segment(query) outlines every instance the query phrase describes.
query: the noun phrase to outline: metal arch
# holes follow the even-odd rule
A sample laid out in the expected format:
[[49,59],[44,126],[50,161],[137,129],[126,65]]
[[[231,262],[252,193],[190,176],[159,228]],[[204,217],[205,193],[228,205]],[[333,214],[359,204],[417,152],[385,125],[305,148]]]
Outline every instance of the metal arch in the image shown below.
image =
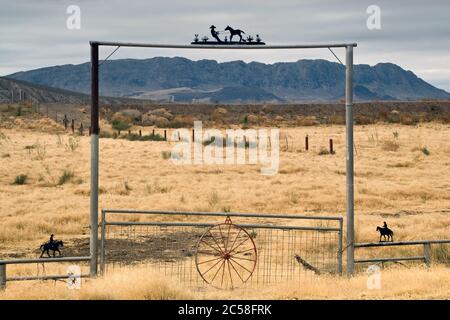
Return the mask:
[[90,45],[107,46],[134,47],[158,48],[181,49],[266,49],[300,49],[331,48],[337,48],[356,47],[358,43],[352,43],[316,44],[307,44],[285,45],[275,45],[253,46],[247,46],[238,44],[218,45],[189,45],[167,44],[139,43],[122,42],[100,41],[90,41]]

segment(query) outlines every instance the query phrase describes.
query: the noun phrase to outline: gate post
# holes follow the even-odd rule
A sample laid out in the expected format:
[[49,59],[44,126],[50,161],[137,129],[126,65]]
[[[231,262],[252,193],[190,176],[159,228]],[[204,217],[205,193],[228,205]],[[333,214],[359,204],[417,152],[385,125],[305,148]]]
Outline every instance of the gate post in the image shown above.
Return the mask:
[[345,76],[346,80],[345,87],[345,98],[346,120],[346,205],[347,227],[347,242],[346,246],[347,250],[347,275],[352,276],[354,269],[354,174],[353,151],[353,73],[353,46],[349,44],[346,48],[346,71]]
[[90,277],[97,277],[98,247],[98,212],[99,164],[99,109],[98,104],[99,96],[99,82],[98,75],[99,71],[98,54],[99,52],[97,43],[90,42],[91,50],[91,166],[90,195],[90,255],[91,259],[90,264]]
[[6,287],[6,264],[0,264],[0,290],[4,290]]

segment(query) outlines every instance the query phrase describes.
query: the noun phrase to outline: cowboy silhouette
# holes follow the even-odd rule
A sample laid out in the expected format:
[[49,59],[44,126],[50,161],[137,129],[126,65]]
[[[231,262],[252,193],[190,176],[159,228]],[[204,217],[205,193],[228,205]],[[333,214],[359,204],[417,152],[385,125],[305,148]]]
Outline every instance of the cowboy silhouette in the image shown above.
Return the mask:
[[211,28],[211,33],[212,37],[216,39],[218,42],[222,42],[222,40],[218,37],[219,33],[216,31],[215,30],[216,27],[213,25],[211,25],[210,30]]
[[383,224],[383,228],[387,229],[388,227],[386,222],[384,220]]
[[53,237],[54,239],[54,234],[51,234],[49,242],[49,244],[52,244],[54,241]]

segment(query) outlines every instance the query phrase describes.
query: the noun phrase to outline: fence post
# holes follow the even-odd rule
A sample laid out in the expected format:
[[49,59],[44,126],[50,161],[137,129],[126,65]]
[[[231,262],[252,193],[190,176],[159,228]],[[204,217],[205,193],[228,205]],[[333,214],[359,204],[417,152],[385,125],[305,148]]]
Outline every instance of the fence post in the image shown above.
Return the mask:
[[142,136],[142,132],[140,128],[139,133],[140,138]]
[[155,136],[155,129],[152,130],[152,135]]
[[167,141],[167,133],[165,129],[164,132],[164,140]]
[[192,129],[192,140],[194,143],[195,139],[195,129]]
[[309,149],[309,139],[308,135],[306,135],[305,140],[305,150],[308,151]]
[[431,244],[429,243],[424,243],[423,247],[423,251],[425,263],[428,267],[431,266],[432,254],[431,248]]
[[329,144],[330,154],[334,154],[333,141],[333,139],[329,139]]
[[75,131],[75,123],[73,118],[72,120],[71,127],[73,135]]
[[338,266],[338,274],[341,275],[342,275],[342,264],[343,248],[342,250],[343,244],[343,219],[340,219],[339,222],[339,230],[338,249],[337,260]]
[[105,212],[103,209],[101,212],[101,231],[100,256],[100,272],[103,277],[105,267],[104,269],[105,260],[104,262],[105,246]]
[[0,290],[4,290],[6,287],[6,264],[0,264]]

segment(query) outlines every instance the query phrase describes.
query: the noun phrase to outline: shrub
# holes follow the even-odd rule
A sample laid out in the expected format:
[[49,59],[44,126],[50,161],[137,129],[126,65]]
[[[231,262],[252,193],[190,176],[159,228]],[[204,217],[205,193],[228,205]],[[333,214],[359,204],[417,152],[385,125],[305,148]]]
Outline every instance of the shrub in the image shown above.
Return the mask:
[[397,141],[389,140],[384,140],[382,146],[382,150],[386,151],[390,151],[394,152],[398,150],[400,146],[398,142]]
[[69,151],[73,152],[78,148],[79,144],[79,138],[69,137],[68,141],[65,145],[65,148]]
[[24,185],[26,182],[28,178],[27,175],[23,174],[21,174],[16,176],[13,184],[18,185]]
[[371,117],[364,115],[356,115],[355,118],[355,124],[360,125],[367,125],[375,123],[375,119],[372,117]]
[[300,116],[296,118],[296,124],[299,126],[313,126],[319,124],[315,116],[310,116],[306,117]]
[[154,134],[144,135],[140,136],[139,134],[138,134],[133,133],[122,136],[121,136],[118,138],[125,139],[132,141],[165,141],[164,137],[159,134]]
[[163,159],[167,160],[170,159],[171,155],[171,152],[169,151],[162,151],[161,154]]
[[68,170],[64,170],[64,171],[61,176],[60,176],[58,181],[58,185],[62,185],[68,182],[74,177],[74,173],[73,172]]
[[413,125],[417,124],[419,120],[418,118],[411,115],[402,114],[401,113],[399,122],[404,125]]
[[224,122],[227,116],[227,110],[224,108],[218,107],[220,108],[215,109],[212,114],[212,120],[219,122]]
[[115,113],[112,118],[111,121],[112,127],[114,130],[121,131],[129,129],[131,126],[130,120],[129,117],[127,117],[120,113]]
[[318,155],[326,155],[330,154],[329,150],[326,148],[325,147],[321,147],[320,151],[319,151]]
[[423,147],[420,149],[423,154],[427,156],[430,155],[430,151],[426,148],[428,147]]

